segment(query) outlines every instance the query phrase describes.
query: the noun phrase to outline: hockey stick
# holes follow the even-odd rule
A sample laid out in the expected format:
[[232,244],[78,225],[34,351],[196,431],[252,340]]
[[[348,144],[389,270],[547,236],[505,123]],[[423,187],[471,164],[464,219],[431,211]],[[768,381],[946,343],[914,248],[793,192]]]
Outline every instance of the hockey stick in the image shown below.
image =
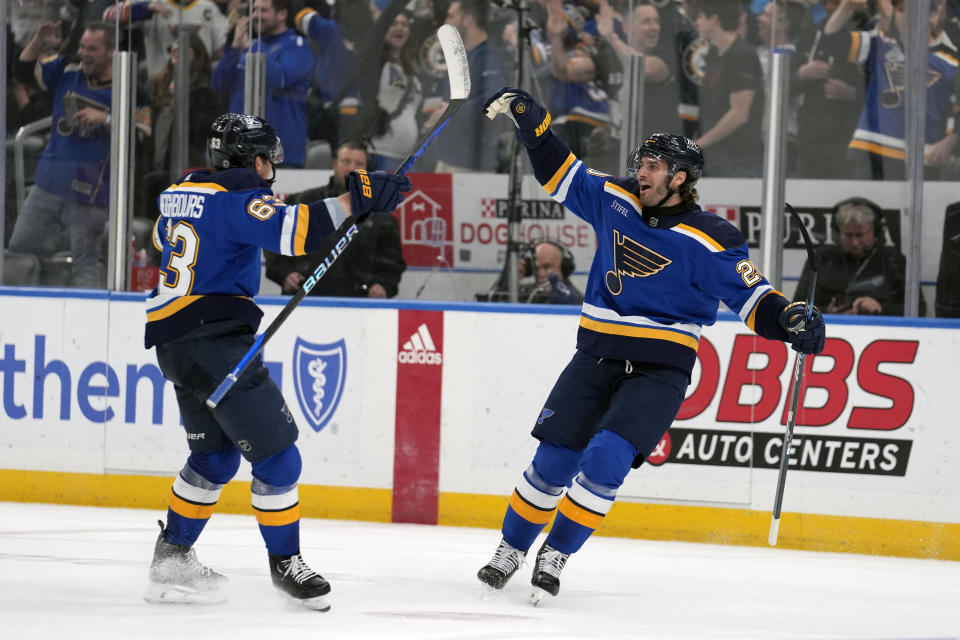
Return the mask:
[[[773,546],[777,544],[785,482],[788,467],[789,449],[793,436],[805,362],[806,353],[799,353],[793,375],[791,401],[783,444],[777,485],[768,540],[769,545]],[[784,204],[799,226],[807,254],[811,277],[807,300],[807,322],[811,319],[817,279],[817,266],[811,238],[803,222],[795,210],[788,202]]]
[[[370,212],[347,219],[351,222],[338,238],[328,256],[317,266],[298,291],[254,343],[236,366],[223,380],[206,401],[208,407],[215,409],[255,357],[261,352],[264,346],[292,312],[328,271],[358,233],[359,228]],[[436,124],[420,140],[414,152],[405,159],[395,171],[395,175],[405,175],[408,171],[451,120],[466,100],[470,92],[470,77],[465,49],[457,29],[450,25],[443,25],[438,29],[437,34],[446,61],[450,88],[450,101]]]

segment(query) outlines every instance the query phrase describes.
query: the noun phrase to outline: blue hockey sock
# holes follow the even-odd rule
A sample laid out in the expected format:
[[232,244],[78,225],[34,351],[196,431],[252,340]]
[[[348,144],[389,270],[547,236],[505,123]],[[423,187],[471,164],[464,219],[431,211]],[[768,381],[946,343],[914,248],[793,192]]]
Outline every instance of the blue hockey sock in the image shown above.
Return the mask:
[[559,510],[546,542],[553,548],[565,553],[573,553],[579,550],[600,524],[614,503],[616,491],[593,483],[582,472],[574,481],[559,505]]
[[230,447],[219,451],[204,453],[192,453],[175,480],[171,490],[164,538],[168,543],[189,546],[194,544],[214,511],[223,486],[233,477],[239,465],[240,453],[234,448]]
[[524,473],[511,497],[503,522],[502,531],[504,540],[513,547],[524,551],[528,550],[536,538],[550,520],[562,496],[564,487],[551,486],[544,481],[531,465]]
[[291,445],[281,452],[252,465],[253,480],[251,486],[251,502],[267,549],[270,554],[286,556],[298,553],[300,549],[299,536],[300,512],[297,481],[299,477],[302,464],[298,450],[295,445]]
[[636,447],[620,435],[608,430],[600,430],[592,437],[579,461],[580,472],[574,480],[559,506],[559,511],[547,540],[550,546],[564,553],[572,553],[579,550],[600,524],[613,505],[617,491],[623,482],[637,453]]

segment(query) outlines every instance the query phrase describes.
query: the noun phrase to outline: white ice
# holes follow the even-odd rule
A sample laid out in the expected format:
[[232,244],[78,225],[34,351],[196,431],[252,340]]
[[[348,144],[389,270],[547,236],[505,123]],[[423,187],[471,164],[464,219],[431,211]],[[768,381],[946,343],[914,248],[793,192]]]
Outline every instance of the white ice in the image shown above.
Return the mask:
[[373,638],[548,640],[626,638],[703,639],[943,639],[960,637],[960,563],[797,551],[594,537],[565,566],[560,594],[534,607],[528,604],[529,566],[522,569],[501,593],[492,593],[474,578],[500,540],[496,530],[305,519],[302,524],[302,553],[309,564],[332,582],[332,611],[323,613],[293,607],[277,595],[269,581],[263,544],[253,517],[215,514],[196,547],[201,560],[230,576],[231,601],[221,606],[147,605],[141,598],[161,512],[10,503],[0,503],[0,638],[7,640],[150,638],[228,639]]

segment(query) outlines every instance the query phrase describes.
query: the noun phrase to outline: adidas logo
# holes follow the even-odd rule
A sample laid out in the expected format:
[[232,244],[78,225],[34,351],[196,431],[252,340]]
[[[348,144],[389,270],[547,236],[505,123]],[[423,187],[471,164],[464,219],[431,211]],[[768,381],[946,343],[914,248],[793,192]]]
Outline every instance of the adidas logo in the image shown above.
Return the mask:
[[442,363],[442,354],[438,352],[425,322],[419,326],[417,330],[404,344],[401,350],[398,354],[398,362],[406,364],[429,364],[438,365]]

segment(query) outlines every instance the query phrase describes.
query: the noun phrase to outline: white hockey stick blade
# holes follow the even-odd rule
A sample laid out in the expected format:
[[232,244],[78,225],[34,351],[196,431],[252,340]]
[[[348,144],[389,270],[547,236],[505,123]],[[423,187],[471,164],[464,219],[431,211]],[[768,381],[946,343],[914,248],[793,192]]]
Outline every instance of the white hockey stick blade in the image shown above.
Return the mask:
[[439,27],[437,34],[443,53],[446,64],[450,86],[450,100],[464,100],[470,95],[471,83],[466,52],[458,30],[452,25],[445,24]]
[[778,536],[780,521],[780,517],[772,517],[771,524],[768,536],[768,544],[771,546],[776,546],[778,541]]

